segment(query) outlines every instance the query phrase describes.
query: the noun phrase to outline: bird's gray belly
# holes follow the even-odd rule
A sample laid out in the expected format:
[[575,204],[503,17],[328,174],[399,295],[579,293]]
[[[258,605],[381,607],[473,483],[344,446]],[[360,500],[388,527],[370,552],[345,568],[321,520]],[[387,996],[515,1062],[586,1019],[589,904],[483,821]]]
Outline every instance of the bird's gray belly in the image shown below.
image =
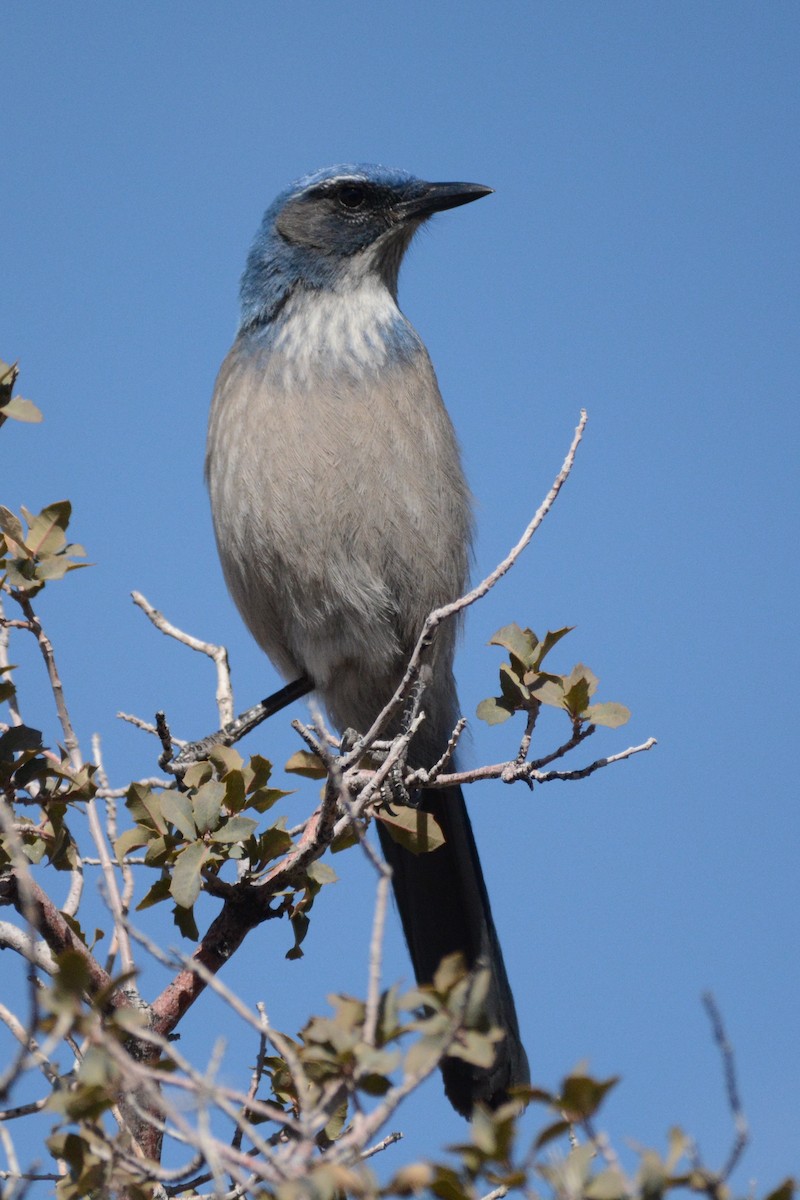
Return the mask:
[[[258,370],[236,363],[221,372],[212,410],[207,467],[217,541],[228,587],[254,636],[286,677],[305,672],[313,679],[337,724],[362,726],[375,715],[376,690],[391,693],[429,610],[459,594],[464,586],[469,528],[469,503],[453,434],[433,377],[411,380],[401,371],[382,372],[380,377],[345,377],[336,384],[321,377],[298,393],[274,370]],[[363,677],[371,679],[370,695],[364,695]]]

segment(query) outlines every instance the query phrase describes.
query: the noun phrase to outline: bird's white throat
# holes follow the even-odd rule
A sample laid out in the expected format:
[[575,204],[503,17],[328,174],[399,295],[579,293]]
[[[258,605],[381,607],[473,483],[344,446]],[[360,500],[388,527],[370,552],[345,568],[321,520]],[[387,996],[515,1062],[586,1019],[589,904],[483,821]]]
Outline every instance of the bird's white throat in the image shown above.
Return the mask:
[[284,365],[294,376],[302,376],[325,360],[330,364],[346,365],[349,370],[375,371],[384,364],[389,353],[386,333],[401,316],[395,301],[381,279],[371,275],[360,279],[356,285],[340,289],[300,290],[289,299],[281,315],[280,327],[273,345],[273,352],[281,356]]

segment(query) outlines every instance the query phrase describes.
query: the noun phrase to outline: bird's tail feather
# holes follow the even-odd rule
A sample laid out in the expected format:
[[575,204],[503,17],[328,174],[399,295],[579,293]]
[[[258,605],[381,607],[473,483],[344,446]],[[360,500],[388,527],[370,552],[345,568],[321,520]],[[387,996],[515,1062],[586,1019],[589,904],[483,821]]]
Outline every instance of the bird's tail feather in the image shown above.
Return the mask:
[[495,1063],[490,1069],[480,1068],[456,1058],[447,1057],[441,1064],[446,1094],[456,1110],[468,1117],[476,1100],[495,1108],[506,1100],[508,1087],[529,1081],[527,1059],[520,1038],[516,1012],[465,802],[460,788],[422,791],[419,805],[434,816],[444,835],[446,844],[433,851],[416,855],[394,841],[382,823],[377,822],[383,852],[393,871],[393,887],[417,982],[429,983],[443,957],[460,951],[470,969],[482,962],[489,966],[491,978],[486,1005],[488,1022],[501,1028],[506,1037],[498,1044]]

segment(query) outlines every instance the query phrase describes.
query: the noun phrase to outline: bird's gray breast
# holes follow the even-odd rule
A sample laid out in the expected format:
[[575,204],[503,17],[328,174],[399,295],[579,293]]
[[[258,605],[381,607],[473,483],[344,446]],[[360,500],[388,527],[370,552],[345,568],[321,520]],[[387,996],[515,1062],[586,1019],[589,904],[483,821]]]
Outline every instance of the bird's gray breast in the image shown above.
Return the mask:
[[322,310],[305,326],[306,337],[290,321],[276,338],[241,335],[223,364],[214,393],[208,439],[207,470],[217,542],[229,588],[253,634],[284,674],[306,671],[322,689],[343,665],[384,663],[390,674],[407,655],[429,610],[461,593],[466,581],[470,536],[470,502],[453,429],[441,399],[429,356],[410,327],[396,349],[375,326],[361,326],[336,309],[327,324]]

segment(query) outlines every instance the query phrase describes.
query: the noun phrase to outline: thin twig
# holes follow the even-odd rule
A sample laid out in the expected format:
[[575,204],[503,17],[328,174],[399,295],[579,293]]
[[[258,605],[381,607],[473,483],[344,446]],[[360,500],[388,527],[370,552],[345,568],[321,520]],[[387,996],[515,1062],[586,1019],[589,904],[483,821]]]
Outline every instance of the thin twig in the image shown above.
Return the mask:
[[395,1131],[390,1133],[380,1141],[363,1152],[360,1157],[362,1161],[366,1160],[383,1151],[400,1140],[404,1137],[403,1132]]
[[380,864],[383,868],[380,873],[378,880],[369,955],[369,973],[363,1037],[367,1045],[375,1047],[380,1004],[380,994],[383,942],[391,873],[389,869]]
[[[102,788],[102,797],[98,788],[97,796],[105,800],[106,824],[105,833],[111,846],[115,843],[117,835],[117,814],[116,799],[111,794],[103,760],[100,736],[96,732],[92,737],[92,754],[97,767],[97,776]],[[126,955],[123,950],[123,971],[133,971],[135,965],[131,952],[126,927],[114,910],[114,931],[109,948],[106,964],[106,970],[111,971],[118,949],[122,950],[123,945],[127,945],[127,954],[130,960],[126,966]],[[117,895],[121,917],[125,917],[128,913],[135,889],[135,881],[130,861],[124,855],[122,859],[116,858],[123,880],[123,888],[121,896]],[[106,875],[109,858],[107,852],[102,851],[99,861]]]
[[[156,725],[148,722],[137,716],[119,710],[116,714],[118,719],[125,721],[146,732],[158,737],[159,731]],[[183,740],[172,736],[172,742],[174,746],[183,747],[187,743]]]
[[38,1066],[50,1084],[58,1083],[59,1073],[50,1060],[42,1053],[39,1045],[29,1029],[25,1028],[14,1013],[4,1005],[0,1003],[0,1019],[6,1026],[22,1047],[24,1047],[31,1062]]
[[[87,813],[90,832],[100,857],[105,885],[107,902],[112,916],[114,927],[114,935],[119,945],[122,969],[124,973],[131,976],[126,986],[135,997],[139,995],[132,978],[136,964],[132,953],[125,923],[126,910],[119,890],[114,864],[112,862],[98,810],[96,798],[90,798],[87,802]],[[99,744],[95,742],[94,749],[96,756],[99,750]]]
[[418,678],[424,655],[431,643],[440,624],[464,610],[483,597],[511,568],[529,543],[549,512],[572,469],[577,451],[588,419],[586,411],[582,410],[570,447],[561,468],[545,498],[519,540],[507,555],[483,581],[463,596],[429,614],[402,679],[390,701],[377,717],[368,731],[360,738],[342,764],[345,769],[358,761],[395,716]]
[[458,744],[467,724],[466,718],[461,717],[457,722],[449,739],[444,751],[438,760],[428,769],[417,768],[406,778],[406,786],[410,789],[419,784],[426,786],[437,778],[454,757]]
[[720,1011],[711,992],[707,992],[701,997],[711,1024],[713,1036],[722,1058],[726,1093],[735,1128],[735,1139],[727,1160],[719,1175],[723,1183],[729,1179],[748,1143],[749,1137],[748,1124],[740,1100],[733,1049],[728,1039]]
[[533,764],[529,763],[519,766],[513,762],[498,763],[464,771],[443,775],[432,781],[430,786],[436,788],[445,788],[464,785],[488,779],[501,779],[505,782],[512,782],[518,779],[529,779],[537,783],[545,783],[557,780],[566,781],[585,778],[602,768],[617,762],[624,761],[637,754],[652,749],[657,743],[656,739],[651,737],[644,743],[630,747],[615,754],[598,759],[584,767],[571,771],[541,771],[534,768]]
[[62,730],[64,741],[71,765],[76,772],[84,766],[79,744],[64,697],[63,686],[56,664],[52,644],[39,621],[28,597],[17,591],[12,591],[12,596],[22,609],[35,637],[44,661]]
[[[0,673],[7,676],[7,669],[11,666],[8,653],[10,638],[9,628],[23,627],[29,629],[29,623],[16,621],[5,617],[5,612],[2,596],[0,592],[0,668],[4,669]],[[16,726],[23,724],[15,691],[6,702],[8,707],[12,725]]]
[[165,618],[163,614],[152,606],[142,593],[134,590],[131,595],[134,602],[147,616],[156,628],[166,635],[196,651],[202,653],[211,658],[215,665],[217,674],[216,700],[218,708],[220,724],[224,726],[232,721],[234,713],[233,697],[227,651],[226,647],[202,640],[180,629]]
[[[173,779],[153,776],[143,778],[133,781],[143,788],[153,788],[163,790],[174,790],[175,784]],[[102,785],[97,788],[96,794],[99,798],[108,801],[118,800],[126,797],[130,789],[130,784],[124,787],[113,788]],[[109,840],[114,840],[109,834]],[[90,859],[83,860],[88,863]]]
[[11,949],[24,958],[33,965],[52,976],[56,975],[57,967],[52,952],[44,941],[33,941],[28,933],[10,922],[0,921],[0,949]]

